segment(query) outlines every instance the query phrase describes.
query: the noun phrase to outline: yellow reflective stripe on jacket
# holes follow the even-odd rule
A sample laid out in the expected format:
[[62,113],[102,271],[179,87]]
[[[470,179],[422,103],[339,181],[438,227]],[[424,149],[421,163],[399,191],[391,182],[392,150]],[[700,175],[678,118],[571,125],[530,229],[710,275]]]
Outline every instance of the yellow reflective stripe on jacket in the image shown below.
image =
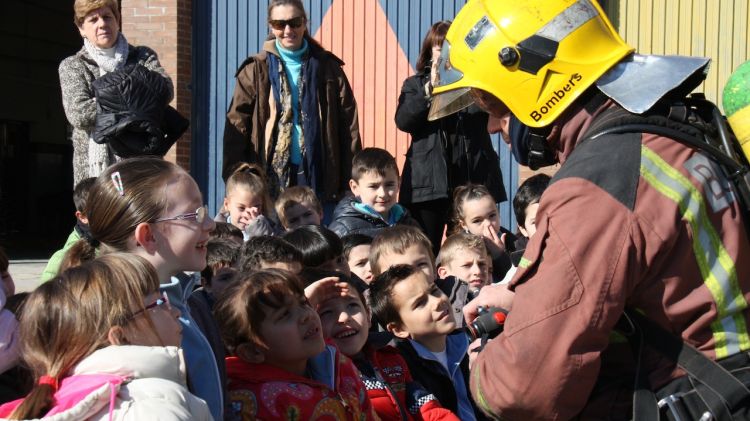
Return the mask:
[[715,345],[715,351],[717,359],[750,349],[750,338],[742,311],[748,306],[742,294],[738,282],[735,266],[710,220],[702,194],[687,178],[647,147],[641,146],[640,174],[651,186],[678,205],[683,219],[689,223],[693,233],[693,242],[692,246],[701,275],[716,304],[718,313],[717,320],[711,324]]
[[525,269],[529,267],[531,263],[532,262],[524,257],[522,257],[519,262],[518,267],[521,268]]
[[485,397],[481,387],[481,383],[480,374],[478,368],[470,371],[470,381],[474,383],[476,393],[474,397],[476,404],[484,411],[488,414],[494,413],[493,412],[489,405]]

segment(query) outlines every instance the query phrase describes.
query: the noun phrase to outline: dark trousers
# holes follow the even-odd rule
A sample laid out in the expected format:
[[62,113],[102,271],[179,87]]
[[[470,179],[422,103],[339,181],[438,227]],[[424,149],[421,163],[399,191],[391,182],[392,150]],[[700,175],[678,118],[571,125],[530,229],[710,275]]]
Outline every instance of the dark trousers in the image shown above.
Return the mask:
[[448,223],[451,212],[451,201],[446,198],[423,202],[406,204],[404,205],[409,211],[414,219],[418,222],[427,236],[431,240],[434,255],[437,256],[441,245],[445,228]]

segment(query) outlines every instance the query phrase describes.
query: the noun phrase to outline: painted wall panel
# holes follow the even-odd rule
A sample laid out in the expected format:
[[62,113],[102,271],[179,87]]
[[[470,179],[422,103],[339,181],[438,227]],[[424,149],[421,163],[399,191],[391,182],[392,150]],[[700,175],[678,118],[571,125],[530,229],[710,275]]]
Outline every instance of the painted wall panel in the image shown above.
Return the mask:
[[[357,100],[360,126],[364,146],[377,146],[391,151],[402,168],[410,141],[409,136],[395,128],[394,116],[403,79],[413,74],[422,39],[432,23],[442,19],[452,19],[466,0],[304,0],[309,20],[309,32],[323,45],[347,63],[344,68]],[[230,0],[211,0],[203,2],[194,2],[194,115],[201,115],[193,120],[193,170],[213,213],[221,203],[225,190],[220,175],[222,164],[222,141],[226,111],[234,88],[234,73],[245,58],[259,51],[268,33],[266,1]],[[514,194],[518,181],[518,170],[504,145],[499,147],[496,135],[493,142],[500,155],[501,166],[509,195]],[[515,227],[511,206],[506,203],[501,206],[501,217],[507,227]]]

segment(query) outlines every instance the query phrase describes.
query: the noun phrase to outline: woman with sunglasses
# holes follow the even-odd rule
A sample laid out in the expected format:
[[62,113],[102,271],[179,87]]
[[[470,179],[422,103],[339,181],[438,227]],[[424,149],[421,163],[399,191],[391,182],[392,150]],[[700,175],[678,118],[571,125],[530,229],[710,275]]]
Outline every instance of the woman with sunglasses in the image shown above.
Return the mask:
[[271,0],[268,9],[270,35],[261,52],[246,59],[237,71],[235,91],[227,115],[224,137],[224,161],[223,176],[225,181],[239,162],[259,163],[268,173],[270,193],[274,199],[282,189],[293,185],[310,186],[322,200],[325,209],[331,210],[347,189],[353,155],[361,149],[356,102],[348,80],[342,69],[344,63],[312,38],[307,29],[307,16],[302,2],[298,0]]
[[159,282],[153,266],[144,259],[129,253],[113,253],[67,270],[54,279],[43,284],[30,295],[23,310],[20,324],[22,353],[26,362],[33,371],[36,383],[26,398],[0,406],[0,418],[31,419],[54,416],[57,420],[87,420],[91,419],[126,420],[153,419],[188,420],[212,420],[206,403],[188,392],[180,345],[182,328],[177,319],[181,312],[171,306],[166,295],[158,292]]
[[195,320],[211,320],[210,311],[202,307],[188,308],[187,300],[200,277],[200,271],[206,267],[206,244],[215,224],[207,215],[200,190],[190,175],[175,164],[154,157],[141,157],[123,160],[106,169],[97,179],[90,190],[87,205],[87,212],[92,240],[81,240],[71,248],[61,264],[61,270],[92,258],[96,253],[129,252],[144,258],[153,265],[161,281],[160,290],[167,293],[173,307],[180,309],[183,338],[181,343],[185,355],[189,391],[206,401],[215,419],[222,419],[226,381],[223,346],[218,330],[214,324],[204,324],[202,331]]

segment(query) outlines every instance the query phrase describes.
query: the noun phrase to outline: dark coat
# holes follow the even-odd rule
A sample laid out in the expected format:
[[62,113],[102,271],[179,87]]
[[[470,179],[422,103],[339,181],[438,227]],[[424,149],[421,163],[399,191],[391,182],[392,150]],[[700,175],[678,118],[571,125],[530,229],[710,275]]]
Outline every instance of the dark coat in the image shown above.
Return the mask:
[[159,73],[149,69],[140,64],[129,64],[122,69],[111,72],[93,81],[92,85],[96,99],[96,114],[95,125],[92,135],[94,141],[100,144],[106,143],[117,155],[123,158],[146,155],[163,156],[177,140],[188,128],[189,122],[169,105],[172,95],[172,84]]
[[[409,340],[397,339],[393,342],[406,362],[414,380],[425,387],[429,392],[436,396],[442,406],[452,411],[453,413],[458,414],[458,401],[452,379],[445,374],[445,369],[436,361],[425,359],[419,356]],[[464,380],[466,389],[477,420],[482,421],[487,419],[477,407],[471,394],[469,385],[470,379],[469,358],[466,354],[460,364],[460,370]],[[455,334],[460,331],[454,331]]]
[[[353,204],[360,201],[356,198],[350,196],[343,199],[339,202],[334,210],[333,219],[328,228],[334,232],[340,237],[350,234],[358,233],[373,237],[381,230],[390,226],[382,217],[363,213],[356,209]],[[398,226],[403,224],[414,226],[421,229],[417,221],[412,218],[407,209],[397,204],[392,208],[392,211],[398,206],[403,213],[396,223]]]
[[[238,162],[257,163],[267,169],[272,137],[276,135],[276,126],[280,117],[270,103],[273,99],[267,61],[267,54],[279,55],[273,39],[265,43],[262,52],[246,59],[240,66],[236,74],[236,84],[226,121],[223,142],[223,179],[227,179]],[[348,182],[350,178],[352,158],[361,148],[356,100],[348,80],[342,68],[344,64],[338,57],[308,41],[310,54],[314,54],[319,61],[317,89],[320,114],[322,155],[325,163],[322,167],[323,192],[315,192],[325,201],[339,201],[341,192],[348,191]]]
[[401,203],[417,203],[444,198],[452,199],[452,189],[468,182],[485,185],[493,196],[496,202],[506,202],[507,198],[500,170],[498,157],[492,146],[487,129],[488,115],[474,105],[457,113],[432,122],[427,121],[427,117],[432,99],[426,95],[425,85],[429,79],[429,72],[423,72],[405,79],[395,117],[396,124],[399,129],[410,134],[412,138],[403,172],[399,199]]

